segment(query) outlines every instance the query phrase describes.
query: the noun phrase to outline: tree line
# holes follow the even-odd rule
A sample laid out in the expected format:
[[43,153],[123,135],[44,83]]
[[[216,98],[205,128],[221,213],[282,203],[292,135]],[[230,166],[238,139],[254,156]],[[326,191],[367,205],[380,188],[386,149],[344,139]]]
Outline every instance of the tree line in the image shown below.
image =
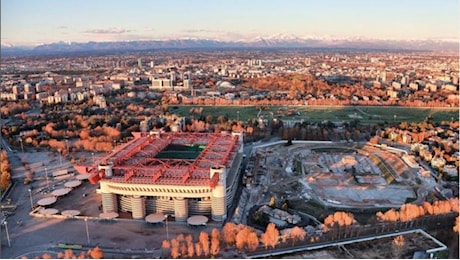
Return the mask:
[[1,174],[0,178],[1,186],[0,188],[2,193],[7,189],[11,182],[11,166],[8,159],[8,155],[5,149],[0,152],[0,160],[1,166],[0,170]]
[[[45,253],[41,256],[37,256],[33,259],[102,259],[104,258],[104,254],[101,248],[97,246],[92,249],[87,250],[89,251],[84,251],[82,250],[79,254],[75,254],[75,252],[71,249],[67,249],[63,252],[58,252],[55,256],[50,253]],[[25,255],[20,259],[28,259]]]

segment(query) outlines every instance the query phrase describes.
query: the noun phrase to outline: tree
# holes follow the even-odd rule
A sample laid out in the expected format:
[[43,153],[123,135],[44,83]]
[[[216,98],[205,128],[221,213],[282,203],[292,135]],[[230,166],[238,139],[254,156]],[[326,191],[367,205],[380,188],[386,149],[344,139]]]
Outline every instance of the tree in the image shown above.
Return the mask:
[[239,230],[236,236],[236,240],[235,243],[236,247],[240,250],[243,250],[245,247],[246,245],[249,249],[250,248],[252,242],[253,243],[255,242],[248,240],[250,239],[254,236],[250,234],[253,233],[257,236],[254,229],[250,228],[250,227],[239,224],[236,228],[236,230]]
[[459,233],[459,223],[460,225],[459,221],[459,217],[457,216],[455,220],[455,222],[453,228],[454,232]]
[[284,202],[282,205],[281,209],[285,211],[287,211],[289,207],[287,202]]
[[193,236],[190,234],[189,234],[185,236],[185,241],[188,243],[192,243],[193,241]]
[[449,201],[451,206],[451,210],[454,212],[457,212],[458,214],[459,210],[459,198],[457,197],[456,197],[449,199]]
[[179,257],[180,253],[179,255],[179,243],[176,239],[172,239],[171,242],[171,257],[175,259]]
[[176,236],[176,240],[179,242],[185,241],[185,237],[184,234],[179,234]]
[[203,231],[199,233],[199,241],[203,250],[204,255],[207,256],[209,255],[209,234]]
[[85,140],[89,138],[90,137],[90,133],[89,130],[84,129],[84,130],[81,131],[79,135],[81,140]]
[[197,257],[200,257],[202,253],[202,250],[201,245],[198,241],[196,244],[195,242],[195,252]]
[[167,252],[169,248],[170,250],[171,244],[169,240],[163,240],[162,242],[163,256],[167,256]]
[[276,246],[279,240],[279,232],[274,223],[269,223],[267,226],[265,233],[262,234],[261,237],[263,243],[266,248],[270,245],[273,249]]
[[180,248],[181,256],[186,256],[188,251],[185,243],[180,243]]
[[189,258],[193,258],[194,254],[195,254],[195,250],[194,245],[192,242],[187,242],[187,254]]
[[11,176],[9,172],[3,171],[1,174],[1,189],[2,191],[6,189],[10,184],[10,182]]
[[248,234],[247,241],[247,245],[249,250],[252,251],[256,250],[259,244],[259,240],[257,234],[254,232],[252,232]]
[[220,248],[220,240],[216,237],[212,237],[211,242],[211,247],[210,251],[211,255],[216,256],[219,254]]
[[236,236],[235,245],[236,246],[238,250],[242,251],[245,245],[245,243],[247,235],[244,231],[245,230],[241,230]]
[[297,226],[293,228],[292,227],[291,233],[292,234],[290,234],[293,241],[293,243],[297,241],[300,241],[305,239],[306,235],[306,231],[304,229]]
[[74,253],[73,253],[72,249],[66,249],[64,255],[64,259],[71,259],[75,257]]
[[[332,214],[325,218],[324,223],[324,227],[326,232],[328,229],[328,227],[332,227],[335,225],[344,226],[348,226],[353,224],[355,220],[354,221],[354,217],[352,213],[342,212],[343,211],[339,211]],[[381,213],[381,211],[379,215],[379,212],[377,214],[378,217]]]
[[392,251],[393,257],[398,258],[402,258],[405,248],[405,241],[403,236],[401,234],[393,239],[392,246]]
[[276,205],[275,197],[273,195],[270,199],[269,206],[272,208],[274,208]]
[[235,224],[231,222],[227,222],[222,229],[222,232],[221,232],[223,239],[224,242],[230,245],[235,243],[236,239],[236,226]]
[[215,256],[218,255],[218,254],[220,250],[220,234],[218,229],[214,228],[213,228],[211,232],[211,247],[210,251],[211,255]]
[[88,256],[92,258],[93,259],[102,259],[104,255],[102,250],[97,246],[93,249],[88,251]]
[[424,203],[423,201],[423,206],[425,210],[428,214],[433,215],[434,212],[433,209],[432,205],[429,202],[425,201]]
[[167,249],[169,249],[171,247],[171,243],[167,240],[163,240],[162,243],[162,248]]
[[2,191],[6,189],[10,184],[11,180],[11,167],[9,163],[7,154],[5,150],[2,150],[0,154],[0,162],[1,166],[0,171],[1,176],[0,177],[0,190]]
[[217,228],[213,228],[211,232],[211,238],[215,238],[219,240],[220,240],[220,233],[218,229]]

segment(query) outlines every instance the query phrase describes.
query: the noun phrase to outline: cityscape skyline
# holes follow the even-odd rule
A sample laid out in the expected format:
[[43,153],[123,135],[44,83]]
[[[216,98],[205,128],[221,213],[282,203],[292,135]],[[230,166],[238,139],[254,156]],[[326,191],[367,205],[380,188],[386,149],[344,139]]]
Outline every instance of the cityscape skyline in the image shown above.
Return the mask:
[[459,41],[459,2],[451,0],[439,2],[434,0],[412,1],[365,1],[361,0],[343,1],[332,0],[324,1],[280,1],[276,0],[264,1],[259,0],[249,1],[211,1],[207,0],[191,1],[182,0],[168,1],[147,1],[143,0],[127,1],[72,1],[42,0],[44,1],[6,0],[1,2],[2,46],[34,46],[53,42],[124,41],[177,39],[189,38],[196,39],[209,39],[227,41],[248,41],[264,38],[291,39],[300,38],[313,38],[332,39],[351,38],[405,40],[446,40]]

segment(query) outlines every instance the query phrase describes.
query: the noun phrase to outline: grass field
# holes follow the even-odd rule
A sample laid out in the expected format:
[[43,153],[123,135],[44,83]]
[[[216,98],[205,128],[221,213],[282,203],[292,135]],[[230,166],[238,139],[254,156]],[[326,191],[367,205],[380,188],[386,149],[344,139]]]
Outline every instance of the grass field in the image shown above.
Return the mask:
[[325,120],[336,122],[339,121],[350,121],[356,118],[362,123],[375,123],[387,121],[388,122],[399,122],[403,121],[412,122],[418,122],[422,121],[428,116],[432,116],[435,122],[455,120],[459,120],[459,112],[458,108],[421,108],[399,107],[368,107],[362,106],[358,107],[348,106],[343,107],[307,106],[277,106],[267,107],[261,111],[254,106],[171,106],[168,112],[183,116],[190,116],[189,112],[192,107],[203,107],[203,116],[211,115],[215,118],[221,115],[227,116],[230,119],[237,119],[245,121],[255,118],[260,111],[260,116],[267,118],[273,117],[286,120],[303,120],[309,122],[319,122]]

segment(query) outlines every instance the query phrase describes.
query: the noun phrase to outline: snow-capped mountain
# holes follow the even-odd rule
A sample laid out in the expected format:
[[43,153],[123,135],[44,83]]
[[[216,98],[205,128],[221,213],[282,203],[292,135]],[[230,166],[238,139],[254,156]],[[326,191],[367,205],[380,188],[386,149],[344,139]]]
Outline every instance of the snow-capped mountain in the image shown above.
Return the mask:
[[[370,39],[363,37],[357,37],[343,38],[328,36],[319,37],[311,36],[305,36],[301,37],[291,34],[276,34],[269,36],[257,36],[249,39],[245,39],[229,41],[188,37],[174,39],[131,41],[95,42],[93,41],[84,43],[68,42],[61,42],[39,45],[29,51],[33,54],[82,52],[107,51],[131,51],[161,49],[214,49],[237,48],[341,48],[364,49],[397,50],[458,51],[459,46],[458,41],[454,39],[450,40],[443,39],[431,40],[390,40]],[[19,50],[13,46],[2,43],[1,52],[6,53]]]

